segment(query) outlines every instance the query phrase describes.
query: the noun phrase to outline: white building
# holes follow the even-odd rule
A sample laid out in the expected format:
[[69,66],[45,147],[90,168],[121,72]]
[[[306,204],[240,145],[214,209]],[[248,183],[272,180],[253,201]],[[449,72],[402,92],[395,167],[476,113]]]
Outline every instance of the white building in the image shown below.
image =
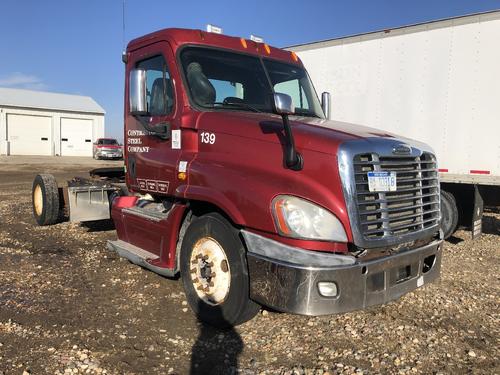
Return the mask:
[[44,155],[77,156],[92,156],[92,145],[97,138],[104,137],[104,109],[90,97],[19,89],[0,88],[0,155]]

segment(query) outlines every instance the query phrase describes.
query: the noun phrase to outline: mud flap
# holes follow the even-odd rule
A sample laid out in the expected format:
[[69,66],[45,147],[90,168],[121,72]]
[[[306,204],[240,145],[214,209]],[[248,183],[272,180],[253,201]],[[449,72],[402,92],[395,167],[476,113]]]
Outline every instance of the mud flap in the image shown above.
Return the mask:
[[479,189],[477,185],[474,185],[474,203],[472,215],[472,239],[478,238],[482,233],[482,227],[483,205],[484,203]]

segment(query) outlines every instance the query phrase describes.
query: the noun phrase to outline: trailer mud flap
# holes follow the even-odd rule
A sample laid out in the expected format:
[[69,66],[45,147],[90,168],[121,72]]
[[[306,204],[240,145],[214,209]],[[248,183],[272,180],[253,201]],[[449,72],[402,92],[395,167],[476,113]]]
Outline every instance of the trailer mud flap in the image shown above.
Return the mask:
[[471,223],[472,231],[472,239],[478,238],[482,233],[482,225],[483,207],[484,203],[479,189],[477,185],[474,185],[474,203],[472,217],[472,225]]

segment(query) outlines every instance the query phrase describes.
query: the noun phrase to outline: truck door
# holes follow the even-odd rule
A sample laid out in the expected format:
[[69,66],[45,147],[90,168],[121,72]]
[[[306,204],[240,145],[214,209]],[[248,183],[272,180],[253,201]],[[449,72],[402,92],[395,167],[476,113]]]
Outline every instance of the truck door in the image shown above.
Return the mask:
[[[138,68],[146,71],[147,89],[147,106],[149,114],[141,118],[140,120],[130,115],[128,110],[126,117],[125,146],[128,185],[132,190],[159,195],[171,195],[174,190],[173,184],[175,180],[176,164],[181,152],[176,140],[171,138],[165,139],[152,133],[140,122],[146,121],[148,129],[153,129],[161,127],[169,127],[174,135],[178,137],[179,122],[176,116],[178,109],[178,103],[174,80],[171,73],[173,71],[175,62],[171,48],[168,42],[162,41],[133,52],[131,56],[129,69]],[[130,105],[126,102],[126,108]]]

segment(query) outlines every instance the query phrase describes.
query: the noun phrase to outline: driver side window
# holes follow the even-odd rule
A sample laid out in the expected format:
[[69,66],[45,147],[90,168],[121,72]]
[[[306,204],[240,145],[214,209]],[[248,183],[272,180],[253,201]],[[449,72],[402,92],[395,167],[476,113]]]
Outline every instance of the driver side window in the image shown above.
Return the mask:
[[147,101],[147,108],[149,113],[153,116],[157,116],[166,115],[172,112],[174,103],[174,97],[170,74],[164,57],[160,55],[142,61],[137,64],[137,68],[142,69],[146,71]]

